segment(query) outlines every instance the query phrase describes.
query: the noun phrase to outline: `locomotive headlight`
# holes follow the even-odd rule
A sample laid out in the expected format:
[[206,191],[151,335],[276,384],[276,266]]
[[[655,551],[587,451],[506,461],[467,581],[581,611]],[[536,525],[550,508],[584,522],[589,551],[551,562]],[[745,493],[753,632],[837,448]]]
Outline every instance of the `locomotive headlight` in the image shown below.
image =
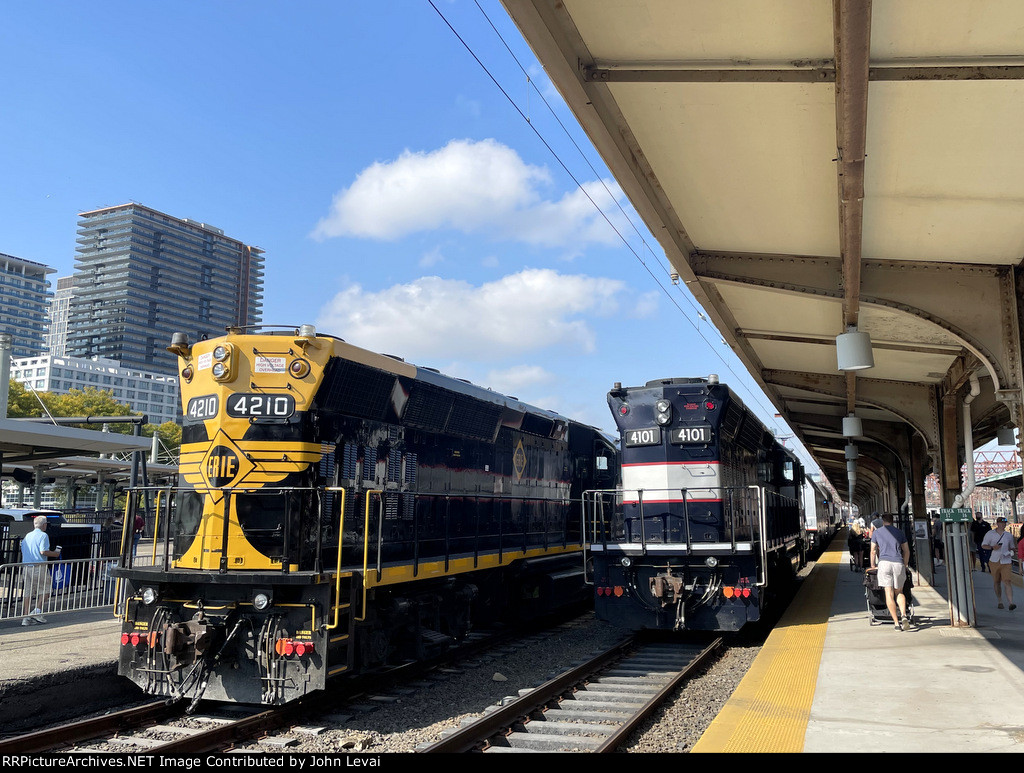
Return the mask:
[[631,558],[627,556],[622,557],[620,562],[623,567],[628,568],[631,566],[632,562]]
[[715,568],[719,563],[717,558],[713,556],[710,556],[705,559],[705,565],[709,568]]
[[151,587],[146,587],[142,589],[141,597],[144,604],[148,606],[155,602],[157,598],[157,593],[155,589]]
[[664,426],[672,422],[672,406],[669,400],[662,399],[655,402],[655,420],[657,424]]
[[259,592],[253,596],[253,606],[258,611],[263,611],[269,607],[271,601],[269,596],[267,593]]
[[215,381],[224,382],[232,380],[236,374],[236,367],[232,364],[238,360],[237,353],[237,349],[234,345],[230,344],[220,344],[215,347],[211,353],[214,361],[212,367],[211,372]]

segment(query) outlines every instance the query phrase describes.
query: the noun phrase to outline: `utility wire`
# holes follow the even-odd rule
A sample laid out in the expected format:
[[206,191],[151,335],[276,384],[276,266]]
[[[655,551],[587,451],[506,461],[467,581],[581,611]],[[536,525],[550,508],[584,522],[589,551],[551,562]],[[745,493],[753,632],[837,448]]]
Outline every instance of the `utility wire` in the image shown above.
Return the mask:
[[[530,118],[520,107],[464,38],[437,7],[433,0],[429,0],[431,6],[449,29],[481,68],[577,187],[584,194],[604,220],[643,267],[677,310],[694,329],[697,334],[767,416],[775,416],[775,408],[766,408],[759,398],[746,384],[683,309],[647,264],[590,194]],[[535,91],[550,113],[627,221],[666,274],[670,273],[661,262],[618,199],[609,189],[603,177],[594,166],[546,98],[536,86],[533,79],[480,4],[475,0],[475,4],[484,18],[506,50],[526,77],[531,88]],[[680,288],[679,293],[693,307],[699,318],[708,321],[706,317]],[[776,434],[781,435],[780,429],[776,426]]]

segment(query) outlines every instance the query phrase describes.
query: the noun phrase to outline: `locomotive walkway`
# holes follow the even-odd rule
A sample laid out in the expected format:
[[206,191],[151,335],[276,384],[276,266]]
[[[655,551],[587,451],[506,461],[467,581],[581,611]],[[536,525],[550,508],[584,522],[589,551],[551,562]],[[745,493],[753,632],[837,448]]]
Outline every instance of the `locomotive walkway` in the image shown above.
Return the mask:
[[[1024,589],[1017,586],[1015,599],[1021,607],[1013,612],[996,609],[989,574],[973,573],[979,627],[967,629],[951,627],[941,568],[937,577],[938,587],[916,587],[917,627],[897,633],[889,623],[871,624],[862,587],[863,574],[850,572],[843,531],[824,552],[741,684],[693,752],[935,753],[1024,751]],[[119,626],[109,609],[50,615],[48,625],[21,627],[19,621],[0,621],[0,724],[30,709],[29,695],[49,693],[51,699],[74,700],[67,682],[76,681],[82,690],[89,675],[113,673]]]

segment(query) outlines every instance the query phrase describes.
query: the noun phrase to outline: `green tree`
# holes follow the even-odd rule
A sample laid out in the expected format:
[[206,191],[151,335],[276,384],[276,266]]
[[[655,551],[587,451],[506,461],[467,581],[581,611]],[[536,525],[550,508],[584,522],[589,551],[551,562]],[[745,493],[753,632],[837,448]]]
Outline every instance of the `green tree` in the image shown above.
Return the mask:
[[10,380],[9,385],[7,412],[8,418],[23,418],[36,417],[42,415],[42,410],[36,397],[18,381]]
[[[44,415],[42,405],[46,405],[46,411],[55,418],[81,417],[127,417],[140,415],[115,399],[111,392],[90,387],[83,390],[73,389],[65,394],[56,394],[49,392],[38,392],[34,394],[20,383],[12,380],[10,384],[8,402],[8,418],[23,418],[40,417]],[[165,447],[176,453],[181,443],[181,427],[174,422],[166,422],[160,425],[146,424],[141,431],[142,436],[150,437],[157,433]],[[134,434],[134,424],[117,422],[108,424],[109,431],[120,434]],[[71,425],[87,429],[102,430],[102,424],[89,424]]]

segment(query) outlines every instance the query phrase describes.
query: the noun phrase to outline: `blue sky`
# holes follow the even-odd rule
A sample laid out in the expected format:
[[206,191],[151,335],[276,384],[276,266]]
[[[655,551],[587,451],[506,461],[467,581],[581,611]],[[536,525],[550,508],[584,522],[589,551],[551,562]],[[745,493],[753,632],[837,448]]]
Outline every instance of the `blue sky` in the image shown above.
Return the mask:
[[791,434],[682,286],[672,285],[664,252],[644,229],[503,9],[496,0],[311,0],[297,3],[217,0],[169,3],[49,1],[6,5],[0,27],[0,251],[51,265],[60,277],[73,271],[77,214],[130,201],[210,224],[267,252],[263,322],[282,326],[314,322],[322,331],[506,393],[611,431],[614,427],[604,397],[614,381],[633,386],[658,377],[719,375],[782,436]]

